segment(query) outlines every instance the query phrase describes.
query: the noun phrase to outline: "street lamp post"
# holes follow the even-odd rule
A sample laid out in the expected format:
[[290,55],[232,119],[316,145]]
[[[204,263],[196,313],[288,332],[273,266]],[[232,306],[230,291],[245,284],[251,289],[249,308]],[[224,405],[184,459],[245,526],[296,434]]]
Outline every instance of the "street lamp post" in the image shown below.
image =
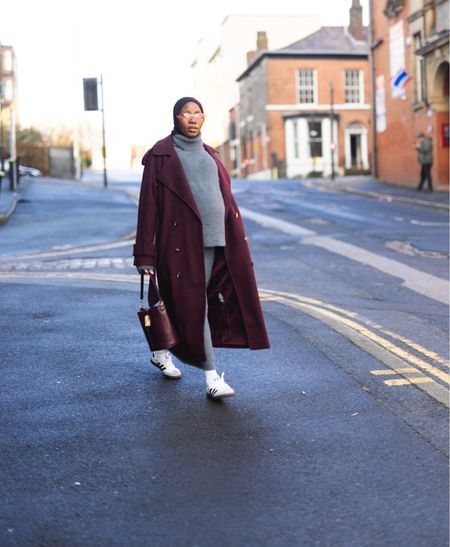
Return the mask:
[[10,191],[16,191],[18,179],[17,174],[18,168],[17,168],[16,145],[15,118],[15,102],[13,99],[10,103],[10,138],[9,147],[10,151],[9,153],[10,157],[9,161],[10,183]]
[[105,125],[104,103],[103,82],[103,75],[101,74],[100,78],[101,90],[101,94],[102,116],[102,139],[103,143],[102,145],[103,167],[103,175],[104,187],[106,188],[108,184],[107,174],[106,157],[106,148]]
[[333,83],[331,82],[329,83],[330,101],[330,141],[331,163],[331,179],[334,180],[335,178],[335,159],[334,155],[335,151],[334,134],[333,128],[334,112],[334,90]]
[[378,178],[378,151],[377,128],[377,110],[376,89],[375,80],[376,76],[375,57],[375,48],[383,41],[381,40],[375,41],[374,27],[373,6],[373,0],[369,0],[369,25],[370,61],[370,87],[372,107],[372,146],[373,154],[372,161],[373,167],[372,171],[375,178]]
[[268,167],[267,143],[268,139],[267,134],[267,130],[266,123],[264,122],[258,122],[258,126],[262,127],[261,128],[262,153],[262,162],[263,172],[267,171]]

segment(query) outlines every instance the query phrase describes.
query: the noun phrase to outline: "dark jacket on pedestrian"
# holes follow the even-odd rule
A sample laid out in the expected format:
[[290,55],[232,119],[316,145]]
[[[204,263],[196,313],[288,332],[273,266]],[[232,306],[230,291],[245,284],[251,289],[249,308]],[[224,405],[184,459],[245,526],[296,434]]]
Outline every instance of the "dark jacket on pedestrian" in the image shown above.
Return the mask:
[[[204,348],[203,331],[206,300],[204,249],[201,217],[180,160],[174,148],[173,137],[169,135],[155,144],[145,155],[142,161],[144,166],[139,205],[136,240],[133,251],[135,266],[155,264],[161,295],[182,342],[170,351],[181,360],[188,363],[203,363],[206,359]],[[249,249],[240,212],[232,195],[229,175],[214,149],[204,143],[204,148],[213,158],[217,165],[220,185],[225,207],[225,247],[217,247],[214,265],[207,292],[208,304],[208,317],[214,346],[257,349],[269,348],[269,343],[263,317]]]
[[426,136],[420,143],[417,148],[418,156],[418,162],[420,165],[429,164],[433,164],[433,150],[432,139]]

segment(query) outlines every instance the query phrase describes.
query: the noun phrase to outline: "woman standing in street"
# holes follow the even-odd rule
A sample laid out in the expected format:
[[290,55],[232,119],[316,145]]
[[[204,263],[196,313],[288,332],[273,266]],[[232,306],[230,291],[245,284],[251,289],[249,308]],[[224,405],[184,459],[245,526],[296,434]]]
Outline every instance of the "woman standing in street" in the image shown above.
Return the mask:
[[[234,395],[234,391],[217,372],[213,347],[262,349],[270,347],[260,304],[251,258],[240,212],[231,193],[230,178],[214,149],[202,142],[201,130],[205,117],[201,103],[193,97],[183,97],[175,103],[173,110],[174,129],[170,135],[156,143],[143,157],[144,169],[139,204],[136,240],[133,252],[135,265],[140,273],[156,275],[161,295],[181,342],[170,351],[181,361],[204,370],[208,398],[219,399]],[[173,363],[168,349],[151,353],[151,362],[169,378],[181,378],[181,372]]]

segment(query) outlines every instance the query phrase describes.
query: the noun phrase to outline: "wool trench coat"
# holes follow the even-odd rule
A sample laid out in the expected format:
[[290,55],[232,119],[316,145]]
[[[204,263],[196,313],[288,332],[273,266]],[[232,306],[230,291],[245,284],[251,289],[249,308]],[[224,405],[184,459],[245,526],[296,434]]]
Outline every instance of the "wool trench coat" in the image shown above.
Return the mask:
[[182,165],[174,147],[172,134],[155,144],[144,156],[142,162],[144,166],[139,202],[136,239],[133,251],[135,265],[155,265],[160,293],[181,340],[179,345],[170,350],[183,362],[199,366],[206,361],[203,335],[206,306],[208,302],[208,320],[210,325],[213,346],[218,347],[261,349],[270,347],[259,298],[248,244],[240,212],[231,193],[230,178],[215,149],[205,144],[204,148],[213,158],[217,165],[220,185],[225,207],[225,231],[226,247],[217,247],[210,281],[206,289],[205,282],[204,248],[201,218]]

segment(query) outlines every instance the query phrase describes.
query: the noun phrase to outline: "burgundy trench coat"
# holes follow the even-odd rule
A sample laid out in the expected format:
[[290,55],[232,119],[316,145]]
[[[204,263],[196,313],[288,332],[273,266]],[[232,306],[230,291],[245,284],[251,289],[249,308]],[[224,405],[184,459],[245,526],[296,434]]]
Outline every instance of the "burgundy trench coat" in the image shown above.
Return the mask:
[[[133,250],[135,265],[155,265],[160,291],[172,321],[181,339],[181,343],[170,350],[182,361],[196,365],[206,361],[203,336],[206,296],[203,235],[200,214],[198,210],[182,165],[174,148],[172,136],[170,135],[155,144],[144,156],[142,162],[144,166],[138,212],[136,241]],[[218,157],[217,152],[208,145],[204,145],[205,150],[211,155],[217,164],[221,191],[225,206],[225,227],[226,247],[217,249],[207,293],[208,301],[208,317],[214,347],[262,349],[270,347],[259,298],[249,249],[240,212],[232,195],[229,175]]]

